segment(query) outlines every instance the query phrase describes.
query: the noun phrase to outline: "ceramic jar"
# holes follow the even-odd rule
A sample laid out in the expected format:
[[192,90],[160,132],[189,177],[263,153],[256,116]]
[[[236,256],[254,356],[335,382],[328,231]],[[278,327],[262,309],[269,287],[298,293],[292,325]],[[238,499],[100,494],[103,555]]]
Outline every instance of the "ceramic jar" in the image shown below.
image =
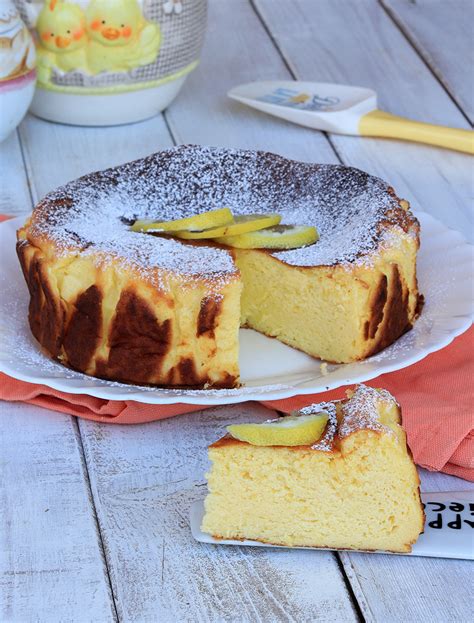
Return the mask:
[[20,123],[30,104],[33,96],[36,76],[35,69],[35,49],[30,33],[22,21],[12,0],[0,0],[0,141],[4,140],[16,126]]
[[42,118],[59,122],[81,125],[111,125],[137,121],[153,116],[168,106],[182,86],[188,73],[197,65],[206,26],[207,0],[15,0],[26,22],[35,33],[38,57],[38,84],[31,111]]

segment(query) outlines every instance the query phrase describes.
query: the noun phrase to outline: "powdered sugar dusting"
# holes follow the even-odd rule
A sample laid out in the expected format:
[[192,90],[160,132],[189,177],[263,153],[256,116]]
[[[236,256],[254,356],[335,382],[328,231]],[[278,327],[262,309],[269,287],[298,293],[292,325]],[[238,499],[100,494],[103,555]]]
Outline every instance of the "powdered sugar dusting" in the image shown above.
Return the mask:
[[382,402],[394,404],[396,402],[392,395],[386,390],[379,390],[363,385],[358,385],[352,397],[342,405],[343,418],[338,430],[338,434],[341,439],[358,430],[365,429],[373,430],[379,432],[394,435],[393,429],[381,423],[378,409],[378,405]]
[[332,402],[324,402],[320,403],[315,403],[301,409],[298,413],[302,415],[309,415],[321,413],[327,413],[329,417],[324,434],[318,441],[317,443],[312,446],[312,449],[321,451],[330,452],[333,448],[334,440],[337,430],[337,426],[336,405]]
[[296,162],[265,152],[232,150],[195,146],[179,146],[121,166],[85,176],[48,194],[35,210],[30,232],[33,237],[45,235],[54,241],[59,252],[81,251],[103,261],[105,257],[147,273],[157,267],[188,279],[203,275],[225,280],[232,278],[236,271],[229,252],[208,244],[196,244],[130,231],[129,226],[136,219],[173,220],[228,205],[237,215],[261,212],[280,212],[283,224],[316,225],[321,239],[313,245],[299,249],[273,253],[275,257],[291,265],[307,266],[370,261],[375,248],[391,242],[387,227],[380,227],[381,221],[408,229],[416,221],[402,210],[386,183],[359,170],[337,165],[318,165]]
[[383,425],[380,421],[378,406],[381,402],[395,403],[393,396],[386,390],[376,390],[365,385],[358,385],[350,399],[344,402],[340,401],[342,412],[342,418],[338,425],[336,402],[313,403],[293,413],[300,415],[310,415],[325,412],[330,416],[323,437],[311,449],[329,452],[333,450],[336,435],[342,439],[359,430],[367,429],[393,435],[393,431],[390,427]]

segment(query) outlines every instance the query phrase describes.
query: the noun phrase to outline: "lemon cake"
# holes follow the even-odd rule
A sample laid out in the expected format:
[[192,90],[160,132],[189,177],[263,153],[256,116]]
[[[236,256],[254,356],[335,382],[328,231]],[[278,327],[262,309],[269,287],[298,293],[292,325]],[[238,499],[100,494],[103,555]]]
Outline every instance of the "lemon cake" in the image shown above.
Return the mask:
[[[48,194],[36,207],[30,219],[18,233],[17,251],[30,292],[29,322],[33,334],[48,354],[71,368],[99,377],[124,382],[167,386],[230,387],[239,386],[238,327],[248,326],[313,356],[333,362],[348,362],[366,358],[386,347],[412,327],[420,308],[416,276],[416,256],[419,243],[419,223],[386,182],[355,169],[336,165],[319,165],[296,162],[265,152],[231,150],[182,145],[124,165],[82,177]],[[140,219],[171,220],[189,217],[227,206],[237,215],[280,213],[282,225],[316,225],[321,238],[314,244],[293,250],[234,249],[211,241],[184,240],[132,231],[130,227]]]
[[[308,420],[309,415],[327,418],[323,433],[317,425],[316,439],[306,439],[307,445],[284,445],[285,428],[280,431],[278,441],[275,432],[256,433],[244,425],[236,426],[252,443],[228,435],[210,446],[209,455],[212,465],[208,476],[208,495],[206,499],[202,530],[218,539],[255,540],[275,545],[408,552],[423,530],[424,514],[419,491],[419,479],[401,426],[400,409],[395,399],[386,391],[359,386],[347,401],[314,404],[301,410],[295,417]],[[286,427],[287,444],[299,443],[297,435],[310,432],[309,421],[300,426]],[[267,431],[282,425],[287,418],[280,418],[279,422],[270,422]],[[259,445],[265,437],[280,445]]]

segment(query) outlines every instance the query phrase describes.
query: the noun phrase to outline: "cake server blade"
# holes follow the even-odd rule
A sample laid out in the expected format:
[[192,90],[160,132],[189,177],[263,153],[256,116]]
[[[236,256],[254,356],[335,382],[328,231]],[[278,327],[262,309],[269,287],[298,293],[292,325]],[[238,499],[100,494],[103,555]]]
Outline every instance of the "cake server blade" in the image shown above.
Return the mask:
[[369,88],[337,84],[296,81],[260,81],[237,86],[228,92],[229,97],[258,110],[300,125],[323,131],[341,134],[393,138],[430,144],[467,153],[474,154],[474,131],[419,122],[394,115],[377,109],[377,93]]

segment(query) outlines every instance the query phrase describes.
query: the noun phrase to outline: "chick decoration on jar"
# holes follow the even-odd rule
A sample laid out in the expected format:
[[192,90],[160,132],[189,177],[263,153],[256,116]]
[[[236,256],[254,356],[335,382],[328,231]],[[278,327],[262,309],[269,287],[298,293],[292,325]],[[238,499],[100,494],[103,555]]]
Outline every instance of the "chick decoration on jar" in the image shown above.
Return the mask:
[[59,0],[51,0],[45,3],[38,17],[37,30],[39,39],[37,52],[38,60],[38,79],[42,82],[47,82],[53,66],[65,72],[78,69],[87,70],[86,46],[87,42],[84,13],[79,6]]
[[137,0],[91,0],[86,10],[86,20],[89,43],[87,47],[87,54],[89,70],[94,74],[104,71],[124,71],[153,62],[157,56],[161,41],[160,27],[155,23],[147,21],[143,16]]
[[53,68],[65,72],[78,70],[90,75],[96,75],[102,72],[126,72],[133,68],[149,64],[157,59],[161,42],[161,32],[158,24],[144,19],[138,0],[91,0],[83,10],[79,4],[62,0],[48,0],[43,6],[38,16],[36,26],[38,37],[38,80],[43,83],[49,83]]

